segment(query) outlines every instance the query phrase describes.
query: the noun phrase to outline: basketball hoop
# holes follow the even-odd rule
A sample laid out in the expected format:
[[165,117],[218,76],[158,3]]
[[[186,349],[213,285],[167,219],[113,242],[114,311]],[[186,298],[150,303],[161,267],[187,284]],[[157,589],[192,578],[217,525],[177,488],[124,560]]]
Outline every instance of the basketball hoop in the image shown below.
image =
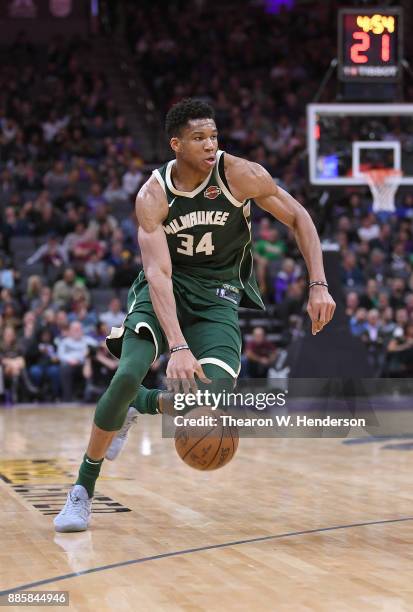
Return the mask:
[[400,184],[402,176],[402,172],[394,169],[373,169],[363,173],[369,186],[373,196],[373,212],[395,212],[395,195]]

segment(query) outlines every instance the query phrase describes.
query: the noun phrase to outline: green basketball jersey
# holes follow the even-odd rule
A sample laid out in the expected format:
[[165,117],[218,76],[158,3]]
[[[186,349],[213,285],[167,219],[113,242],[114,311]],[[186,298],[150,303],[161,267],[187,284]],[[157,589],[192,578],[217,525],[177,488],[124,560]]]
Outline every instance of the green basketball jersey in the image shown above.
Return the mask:
[[175,160],[171,160],[153,173],[165,192],[169,207],[169,214],[163,224],[169,248],[174,274],[187,276],[201,281],[216,281],[239,289],[242,295],[240,305],[252,308],[264,308],[254,274],[251,247],[251,230],[250,201],[240,202],[231,194],[224,174],[224,151],[218,151],[216,164],[201,185],[191,192],[181,192],[175,188],[172,181],[171,172]]

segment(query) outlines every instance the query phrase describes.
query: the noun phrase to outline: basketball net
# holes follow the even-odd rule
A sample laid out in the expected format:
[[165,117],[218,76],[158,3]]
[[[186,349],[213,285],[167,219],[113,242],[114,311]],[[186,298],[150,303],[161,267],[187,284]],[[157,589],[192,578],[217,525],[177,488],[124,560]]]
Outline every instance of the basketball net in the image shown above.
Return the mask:
[[395,212],[395,195],[400,184],[402,176],[402,174],[399,170],[391,169],[374,169],[363,173],[367,181],[373,196],[373,212]]

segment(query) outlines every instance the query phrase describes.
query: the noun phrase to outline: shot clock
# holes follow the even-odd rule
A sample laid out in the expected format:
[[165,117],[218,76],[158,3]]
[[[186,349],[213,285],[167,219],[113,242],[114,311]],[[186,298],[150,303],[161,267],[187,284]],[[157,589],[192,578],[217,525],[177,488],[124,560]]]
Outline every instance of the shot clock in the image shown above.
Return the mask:
[[361,82],[394,82],[400,79],[402,71],[402,39],[403,33],[402,12],[400,8],[387,7],[361,8],[356,9],[352,8],[339,10],[338,19],[339,49],[339,78],[344,81]]

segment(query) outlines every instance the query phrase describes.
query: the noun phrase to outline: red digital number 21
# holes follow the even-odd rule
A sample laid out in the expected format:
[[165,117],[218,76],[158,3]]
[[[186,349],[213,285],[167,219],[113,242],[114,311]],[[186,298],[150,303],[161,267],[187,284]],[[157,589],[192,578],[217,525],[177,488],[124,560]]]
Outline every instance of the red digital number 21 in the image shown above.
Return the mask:
[[370,38],[368,33],[364,32],[353,32],[353,39],[361,41],[352,45],[350,49],[350,54],[352,62],[358,64],[364,63],[368,62],[368,57],[361,52],[367,51],[370,47]]

